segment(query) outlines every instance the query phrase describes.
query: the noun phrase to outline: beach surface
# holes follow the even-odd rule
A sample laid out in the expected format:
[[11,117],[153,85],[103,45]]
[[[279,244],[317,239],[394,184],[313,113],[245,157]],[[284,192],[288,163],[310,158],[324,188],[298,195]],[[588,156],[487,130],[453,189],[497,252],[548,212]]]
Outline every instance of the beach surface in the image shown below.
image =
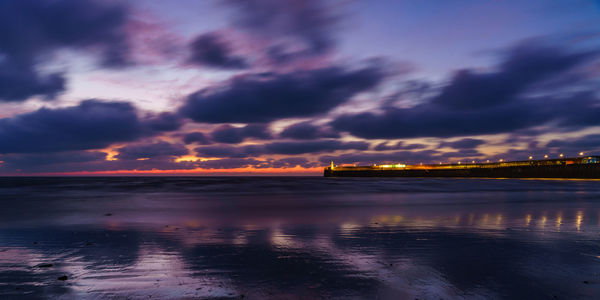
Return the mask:
[[393,178],[250,177],[102,177],[68,178],[48,177],[28,178],[0,178],[0,299],[96,299],[100,298],[155,299],[310,299],[314,298],[359,299],[596,299],[600,293],[600,181],[556,180]]

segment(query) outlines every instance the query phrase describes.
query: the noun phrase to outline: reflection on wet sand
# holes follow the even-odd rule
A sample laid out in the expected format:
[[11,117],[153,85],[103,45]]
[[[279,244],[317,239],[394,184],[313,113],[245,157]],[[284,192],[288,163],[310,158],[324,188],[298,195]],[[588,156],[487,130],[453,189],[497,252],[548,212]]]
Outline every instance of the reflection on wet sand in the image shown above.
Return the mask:
[[[29,203],[43,200],[52,206],[47,213],[42,206],[28,206],[22,203],[11,203],[0,215],[0,298],[91,298],[172,299],[189,298],[302,299],[311,298],[418,299],[493,298],[518,299],[566,299],[593,298],[600,293],[600,246],[597,242],[600,218],[597,188],[585,186],[586,193],[568,184],[563,201],[540,192],[512,193],[496,192],[503,186],[492,186],[490,191],[473,193],[375,193],[315,196],[306,194],[245,196],[218,195],[140,193],[112,195],[109,199],[65,194],[55,198],[30,198]],[[14,218],[16,210],[29,217]]]

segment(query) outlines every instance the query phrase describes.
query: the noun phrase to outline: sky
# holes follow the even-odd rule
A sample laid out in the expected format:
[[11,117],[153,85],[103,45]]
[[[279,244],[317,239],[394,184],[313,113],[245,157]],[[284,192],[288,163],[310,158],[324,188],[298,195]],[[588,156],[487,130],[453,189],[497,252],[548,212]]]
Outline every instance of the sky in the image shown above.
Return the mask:
[[331,160],[337,164],[424,163],[506,160],[579,155],[600,155],[600,2],[579,0],[557,1],[523,1],[275,0],[146,0],[114,1],[78,0],[1,0],[0,5],[0,175],[288,175],[319,174]]

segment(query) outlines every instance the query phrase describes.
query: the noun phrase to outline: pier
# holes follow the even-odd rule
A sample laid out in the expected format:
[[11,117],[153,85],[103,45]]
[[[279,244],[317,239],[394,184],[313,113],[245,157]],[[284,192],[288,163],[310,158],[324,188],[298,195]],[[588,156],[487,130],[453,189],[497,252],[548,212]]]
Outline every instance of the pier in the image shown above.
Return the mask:
[[398,163],[367,166],[337,166],[332,163],[324,169],[324,177],[471,177],[494,178],[563,178],[586,179],[600,179],[600,156],[587,156],[583,157],[553,159],[497,162],[472,163],[436,164],[425,164],[413,165]]

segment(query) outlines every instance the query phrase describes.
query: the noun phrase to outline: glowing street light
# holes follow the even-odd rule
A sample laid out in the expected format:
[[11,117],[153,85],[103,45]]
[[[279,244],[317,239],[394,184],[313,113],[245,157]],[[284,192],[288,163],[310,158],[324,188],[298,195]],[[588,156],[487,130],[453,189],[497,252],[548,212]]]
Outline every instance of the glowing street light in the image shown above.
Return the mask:
[[503,162],[503,159],[498,160],[501,162]]
[[558,156],[562,158],[563,156],[564,158],[564,153],[563,155],[562,153]]
[[582,152],[580,152],[579,155],[582,156],[585,154]]
[[532,160],[533,158],[533,156],[529,156],[529,160]]
[[487,160],[486,159],[486,163],[489,163],[491,161]]
[[544,158],[548,158],[548,155],[544,155]]

